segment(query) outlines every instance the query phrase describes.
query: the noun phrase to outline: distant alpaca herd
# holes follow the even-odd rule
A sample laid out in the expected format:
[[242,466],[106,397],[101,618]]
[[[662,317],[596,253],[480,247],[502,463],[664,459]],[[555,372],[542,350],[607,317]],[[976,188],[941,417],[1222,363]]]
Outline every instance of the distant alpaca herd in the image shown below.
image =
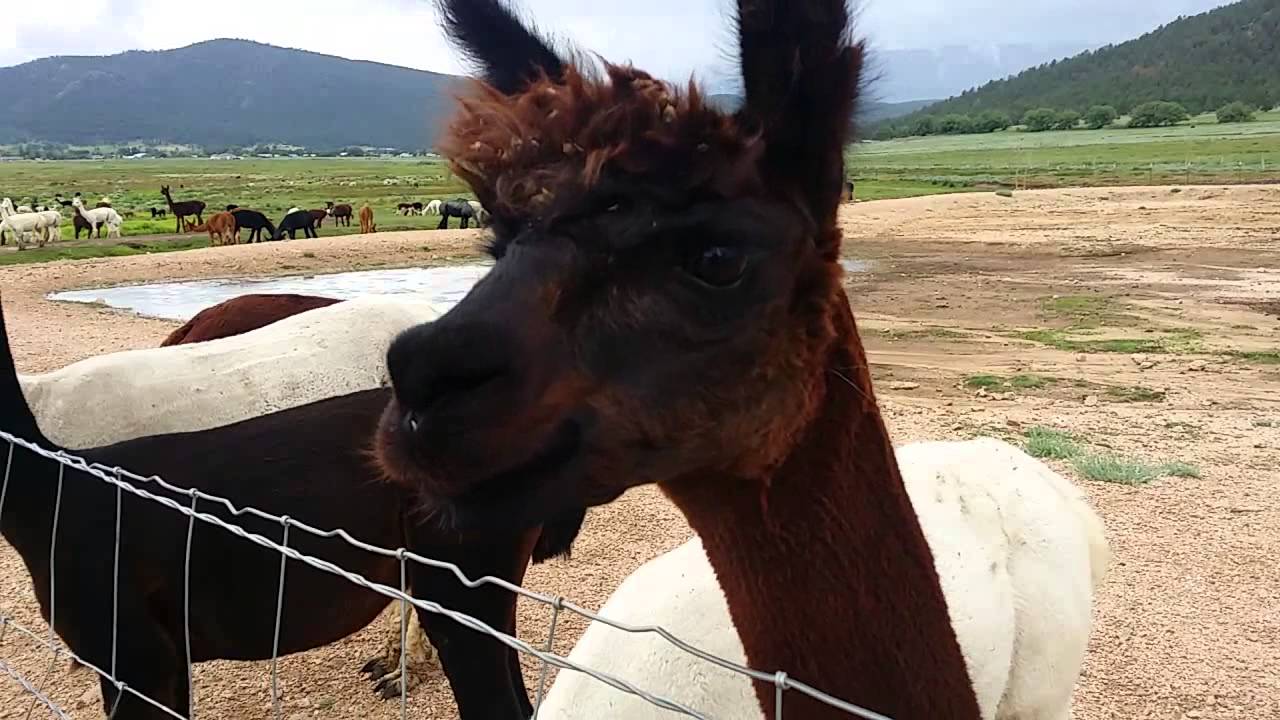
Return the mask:
[[[361,235],[377,232],[373,209],[366,203],[357,209],[352,204],[327,201],[324,208],[290,208],[278,224],[274,224],[260,211],[231,204],[206,219],[207,203],[197,199],[174,200],[170,185],[162,185],[159,191],[166,204],[144,208],[152,220],[173,216],[176,233],[208,232],[212,246],[240,244],[242,230],[250,230],[246,242],[251,243],[295,238],[300,230],[306,238],[314,238],[326,219],[332,218],[335,227],[350,227],[354,218],[359,218]],[[0,199],[0,245],[7,245],[9,236],[13,236],[18,249],[23,250],[34,243],[38,248],[61,238],[62,208],[70,208],[74,239],[79,240],[83,231],[87,238],[102,238],[104,229],[108,238],[122,238],[123,219],[135,216],[131,209],[121,213],[114,209],[110,198],[102,197],[91,209],[77,192],[69,201],[58,195],[52,203],[42,205],[33,199],[29,205],[17,205],[9,198]],[[448,200],[400,202],[396,211],[402,215],[439,215],[438,229],[448,229],[450,218],[458,218],[460,228],[483,227],[489,225],[489,213],[478,201],[457,198]]]

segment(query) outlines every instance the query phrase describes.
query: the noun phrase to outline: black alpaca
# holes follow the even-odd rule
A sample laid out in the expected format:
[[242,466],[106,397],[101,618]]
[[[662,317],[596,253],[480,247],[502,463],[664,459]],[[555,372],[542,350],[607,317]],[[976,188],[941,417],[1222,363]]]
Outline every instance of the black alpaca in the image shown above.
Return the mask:
[[448,229],[448,222],[450,217],[459,217],[461,229],[466,229],[470,221],[476,217],[475,211],[468,201],[460,198],[454,200],[442,202],[440,210],[441,220],[436,229]]
[[149,209],[152,219],[160,218],[164,218],[167,214],[167,210],[163,208],[150,207]]
[[258,242],[264,239],[263,230],[266,230],[265,239],[270,240],[275,239],[276,233],[276,228],[264,214],[254,209],[234,209],[232,213],[236,222],[237,229],[250,229],[250,234],[247,242]]
[[296,239],[296,230],[302,229],[306,238],[316,238],[315,218],[309,210],[301,209],[288,214],[283,218],[274,237],[277,241],[282,239],[287,232],[290,239]]

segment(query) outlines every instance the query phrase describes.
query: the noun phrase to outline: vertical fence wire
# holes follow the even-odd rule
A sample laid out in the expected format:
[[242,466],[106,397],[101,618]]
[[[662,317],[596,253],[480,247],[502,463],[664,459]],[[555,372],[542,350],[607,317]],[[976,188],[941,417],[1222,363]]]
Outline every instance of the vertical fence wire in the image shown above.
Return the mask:
[[[553,645],[559,616],[563,606],[563,597],[557,596],[552,604],[552,612],[550,620],[547,640],[544,648],[546,653],[552,653]],[[549,668],[549,663],[545,659],[540,662],[539,684],[536,691],[533,720],[537,720],[544,697],[545,686]]]
[[[122,489],[118,484],[115,489],[116,491],[113,566],[112,587],[112,643],[110,661],[110,670],[112,679],[118,677],[117,672],[119,600],[119,575],[121,540],[122,506]],[[117,481],[121,476],[116,472]]]
[[[282,553],[280,559],[280,564],[271,661],[271,694],[274,717],[279,720],[281,716],[280,695],[278,684],[278,669],[279,643],[281,630],[287,556]],[[288,548],[290,518],[286,515],[281,518],[283,528],[281,546]]]
[[52,676],[57,664],[58,654],[58,638],[55,630],[56,624],[57,595],[56,590],[56,562],[57,540],[63,493],[66,464],[59,463],[54,505],[51,525],[49,557],[49,619],[48,646],[51,651],[50,661],[44,676],[32,697],[32,701],[23,720],[28,720],[39,703],[43,702],[49,707],[54,707],[43,693],[45,685]]
[[[402,598],[399,602],[400,610],[400,652],[399,656],[400,684],[400,720],[407,720],[407,714],[407,632],[409,605]],[[397,556],[399,563],[400,590],[402,594],[406,594],[407,578],[405,549],[400,547],[397,551]],[[419,632],[425,632],[425,630],[419,628]]]
[[191,560],[194,526],[198,497],[192,489],[189,493],[191,497],[191,502],[185,549],[184,568],[184,631],[186,658],[186,665],[188,688],[188,720],[194,720],[196,703],[194,687],[194,678],[192,656],[190,625],[190,590]]

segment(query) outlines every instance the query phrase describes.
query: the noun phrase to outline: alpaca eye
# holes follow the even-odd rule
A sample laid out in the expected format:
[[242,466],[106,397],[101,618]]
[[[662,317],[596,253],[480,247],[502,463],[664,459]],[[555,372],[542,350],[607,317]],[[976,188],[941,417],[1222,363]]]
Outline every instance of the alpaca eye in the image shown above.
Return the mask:
[[732,247],[717,246],[706,249],[692,259],[687,271],[700,281],[713,287],[724,288],[734,285],[744,274],[747,262],[746,255],[741,251]]

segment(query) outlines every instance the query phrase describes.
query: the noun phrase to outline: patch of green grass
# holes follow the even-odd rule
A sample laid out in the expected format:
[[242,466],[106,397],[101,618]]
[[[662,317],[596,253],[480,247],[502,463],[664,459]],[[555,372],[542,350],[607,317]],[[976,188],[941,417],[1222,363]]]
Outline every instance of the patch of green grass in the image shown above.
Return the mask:
[[1234,357],[1251,363],[1269,365],[1280,365],[1280,351],[1233,351],[1228,354]]
[[1106,389],[1106,396],[1118,402],[1162,402],[1165,398],[1165,394],[1159,391],[1139,386],[1126,387],[1118,386],[1111,386]]
[[1151,464],[1140,460],[1124,457],[1109,453],[1097,453],[1077,456],[1071,459],[1073,467],[1084,477],[1091,480],[1129,485],[1142,485],[1164,476],[1196,478],[1202,477],[1198,468],[1182,461],[1171,461],[1159,464]]
[[992,374],[977,374],[965,377],[964,386],[975,389],[982,388],[989,389],[1006,387],[1019,390],[1028,390],[1041,389],[1056,382],[1056,378],[1032,374],[1018,374],[1006,379],[1000,376]]
[[894,328],[872,328],[865,330],[860,330],[860,334],[866,336],[881,337],[891,340],[899,340],[929,338],[936,338],[955,339],[968,337],[965,333],[942,327],[927,327],[925,328],[902,329]]
[[1174,477],[1195,478],[1197,479],[1202,477],[1201,473],[1198,467],[1182,461],[1175,460],[1164,463],[1159,467],[1160,475]]
[[1038,389],[1046,387],[1056,381],[1050,377],[1031,374],[1020,374],[1014,376],[1009,379],[1008,384],[1013,387],[1019,389]]
[[1094,295],[1069,295],[1043,298],[1040,302],[1042,314],[1047,317],[1067,319],[1071,321],[1070,329],[1080,331],[1096,328],[1103,325],[1133,325],[1138,318],[1116,311],[1117,303],[1111,298]]
[[1123,353],[1127,354],[1148,353],[1183,353],[1194,352],[1201,348],[1201,336],[1198,331],[1184,330],[1166,332],[1157,337],[1143,338],[1081,339],[1077,337],[1069,337],[1070,331],[1054,329],[1039,329],[1017,333],[1018,338],[1047,345],[1053,348],[1070,352],[1089,353]]
[[93,246],[61,246],[47,245],[43,248],[33,248],[22,251],[0,254],[0,266],[48,262],[53,261],[127,256],[143,254],[179,251],[205,247],[209,245],[207,236],[188,240],[147,242],[140,240],[125,240],[122,244]]
[[1061,459],[1068,459],[1076,457],[1083,451],[1072,435],[1066,432],[1046,427],[1036,426],[1026,430],[1024,434],[1024,447],[1029,454],[1038,458]]

